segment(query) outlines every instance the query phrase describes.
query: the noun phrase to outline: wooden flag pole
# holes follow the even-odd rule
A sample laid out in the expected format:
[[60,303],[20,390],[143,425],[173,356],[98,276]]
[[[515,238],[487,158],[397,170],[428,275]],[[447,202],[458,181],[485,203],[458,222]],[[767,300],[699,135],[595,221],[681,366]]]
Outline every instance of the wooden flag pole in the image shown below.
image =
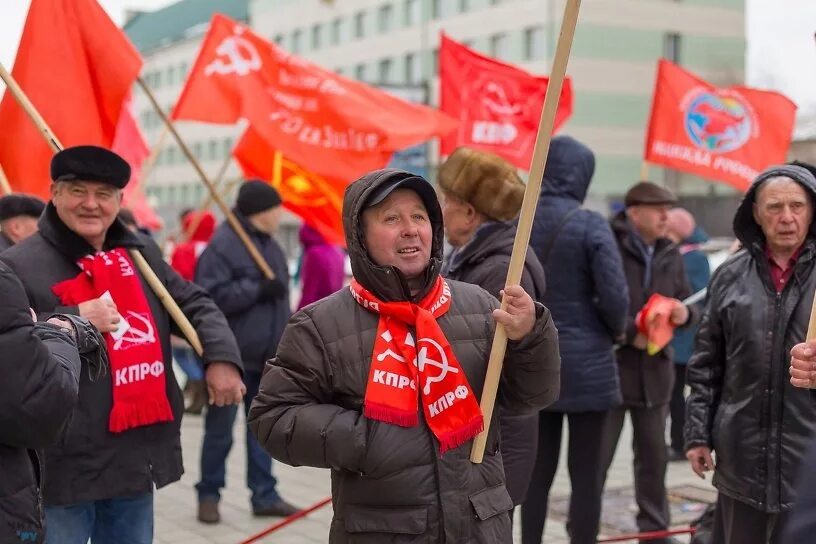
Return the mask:
[[164,143],[169,131],[165,125],[157,140],[151,149],[149,155],[142,165],[141,183],[143,187],[152,172],[156,164],[159,155],[164,145]]
[[8,179],[1,165],[0,166],[0,188],[4,194],[8,195],[14,193],[11,187]]
[[[213,200],[209,193],[198,209],[198,213],[193,218],[188,229],[184,232],[183,237],[184,240],[190,240],[203,219],[205,213],[209,208]],[[229,153],[221,166],[217,175],[213,182],[214,188],[218,189],[225,174],[229,167],[232,157]]]
[[[532,159],[529,178],[526,187],[507,276],[506,285],[519,285],[521,278],[540,190],[562,88],[577,23],[581,0],[567,0],[546,94]],[[507,343],[506,331],[502,325],[497,324],[492,346],[480,405],[484,419],[484,430],[474,440],[470,458],[473,463],[482,462],[502,369]],[[503,300],[501,308],[506,309],[506,304]]]
[[137,81],[154,108],[165,124],[182,151],[190,162],[205,185],[214,201],[219,207],[232,228],[241,240],[251,257],[262,273],[268,279],[274,279],[275,275],[256,247],[249,238],[246,232],[233,213],[220,196],[214,186],[189,148],[180,136],[172,122],[164,112],[150,89],[140,76]]
[[[177,324],[187,340],[200,357],[203,353],[202,345],[195,329],[139,251],[131,248],[130,254],[143,276],[172,318]],[[62,145],[36,109],[5,67],[0,62],[0,77],[6,84],[9,91],[18,103],[29,116],[55,153],[62,150]]]
[[640,178],[641,181],[649,181],[649,164],[648,162],[644,160],[641,165]]

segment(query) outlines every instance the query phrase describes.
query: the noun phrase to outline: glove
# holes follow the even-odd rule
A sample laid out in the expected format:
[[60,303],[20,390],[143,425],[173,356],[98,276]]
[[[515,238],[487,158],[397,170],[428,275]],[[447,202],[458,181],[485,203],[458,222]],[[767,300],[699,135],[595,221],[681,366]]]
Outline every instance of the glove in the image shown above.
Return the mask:
[[56,317],[68,321],[73,325],[76,336],[76,343],[80,358],[85,366],[87,365],[90,380],[94,382],[99,378],[107,374],[109,367],[109,362],[106,342],[104,338],[101,334],[88,320],[78,316],[69,314],[55,314],[48,317]]
[[260,300],[264,301],[271,300],[275,300],[288,296],[288,288],[283,282],[276,278],[269,280],[264,280],[261,284],[259,296]]

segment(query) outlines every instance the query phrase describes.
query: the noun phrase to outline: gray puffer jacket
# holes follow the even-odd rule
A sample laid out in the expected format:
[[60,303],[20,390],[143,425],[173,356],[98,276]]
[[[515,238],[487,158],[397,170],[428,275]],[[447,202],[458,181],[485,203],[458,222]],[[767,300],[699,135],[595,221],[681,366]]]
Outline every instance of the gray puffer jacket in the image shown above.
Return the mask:
[[[402,427],[368,419],[361,414],[379,316],[356,303],[347,288],[309,306],[294,315],[285,330],[275,359],[267,364],[259,393],[251,407],[248,425],[271,456],[288,464],[331,468],[334,515],[328,541],[332,543],[462,543],[499,544],[512,542],[509,512],[513,505],[505,487],[495,410],[483,464],[470,463],[471,441],[440,456],[438,442],[422,419],[416,427]],[[559,361],[556,331],[547,309],[537,304],[537,320],[533,331],[522,341],[509,343],[498,401],[499,405],[521,412],[533,413],[556,400],[559,384]],[[434,228],[432,254],[422,290],[411,298],[405,278],[396,268],[374,265],[362,245],[361,204],[379,186],[396,176],[411,176],[406,171],[382,170],[369,174],[349,187],[344,201],[344,217],[349,251],[356,280],[383,300],[420,300],[435,282],[441,262],[443,235],[440,206],[428,210]],[[474,392],[480,398],[494,329],[491,312],[499,303],[479,286],[449,281],[453,300],[449,311],[438,320]]]

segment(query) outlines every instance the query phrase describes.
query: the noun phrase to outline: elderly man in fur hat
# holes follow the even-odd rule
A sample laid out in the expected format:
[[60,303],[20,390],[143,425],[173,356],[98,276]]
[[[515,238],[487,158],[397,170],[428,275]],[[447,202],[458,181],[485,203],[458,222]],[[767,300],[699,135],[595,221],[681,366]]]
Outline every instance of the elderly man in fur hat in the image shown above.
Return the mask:
[[163,260],[158,247],[130,230],[117,218],[123,190],[130,177],[130,167],[119,155],[97,146],[77,146],[58,152],[51,161],[51,199],[39,221],[39,232],[4,252],[0,258],[19,276],[34,310],[39,313],[56,312],[83,316],[105,336],[111,371],[93,379],[83,370],[79,384],[79,401],[70,425],[59,443],[44,450],[45,475],[43,489],[48,542],[61,544],[114,543],[150,544],[153,536],[153,490],[179,480],[183,472],[179,427],[184,403],[171,366],[170,333],[178,331],[166,309],[146,283],[129,252],[139,251],[195,328],[201,341],[211,401],[219,406],[240,402],[244,391],[240,353],[225,318],[204,290],[178,276]]
[[44,201],[34,196],[21,194],[12,194],[0,197],[0,252],[5,250],[37,232],[37,221],[45,207]]
[[[439,169],[438,181],[446,238],[453,250],[444,261],[442,272],[444,277],[478,285],[498,299],[505,286],[516,230],[516,221],[524,195],[525,187],[514,167],[496,155],[463,147],[456,150]],[[500,413],[501,445],[508,490],[515,506],[523,502],[531,476],[536,457],[537,441],[537,415],[519,415],[505,410]],[[543,300],[545,288],[544,270],[532,249],[528,249],[520,286],[535,300]]]

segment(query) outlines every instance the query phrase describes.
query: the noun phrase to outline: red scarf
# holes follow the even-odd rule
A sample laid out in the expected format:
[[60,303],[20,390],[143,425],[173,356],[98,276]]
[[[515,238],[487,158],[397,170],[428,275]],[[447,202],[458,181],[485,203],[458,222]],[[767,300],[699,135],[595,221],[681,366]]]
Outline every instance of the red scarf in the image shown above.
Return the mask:
[[97,298],[112,298],[123,321],[117,331],[104,334],[106,341],[112,372],[113,404],[109,420],[109,431],[116,433],[132,428],[173,420],[174,416],[166,394],[165,369],[162,350],[155,321],[134,266],[125,249],[119,248],[83,257],[77,264],[83,270],[77,277],[52,286],[52,290],[60,299],[62,304],[73,305]]
[[[427,423],[439,442],[441,452],[457,447],[476,436],[483,428],[483,418],[479,405],[463,371],[436,319],[448,312],[451,302],[451,292],[446,282],[439,276],[431,292],[417,304],[407,302],[383,302],[353,279],[350,286],[351,294],[361,306],[380,315],[364,402],[364,415],[369,418],[409,428],[418,424],[417,401],[419,396]],[[408,329],[415,329],[417,341]]]

